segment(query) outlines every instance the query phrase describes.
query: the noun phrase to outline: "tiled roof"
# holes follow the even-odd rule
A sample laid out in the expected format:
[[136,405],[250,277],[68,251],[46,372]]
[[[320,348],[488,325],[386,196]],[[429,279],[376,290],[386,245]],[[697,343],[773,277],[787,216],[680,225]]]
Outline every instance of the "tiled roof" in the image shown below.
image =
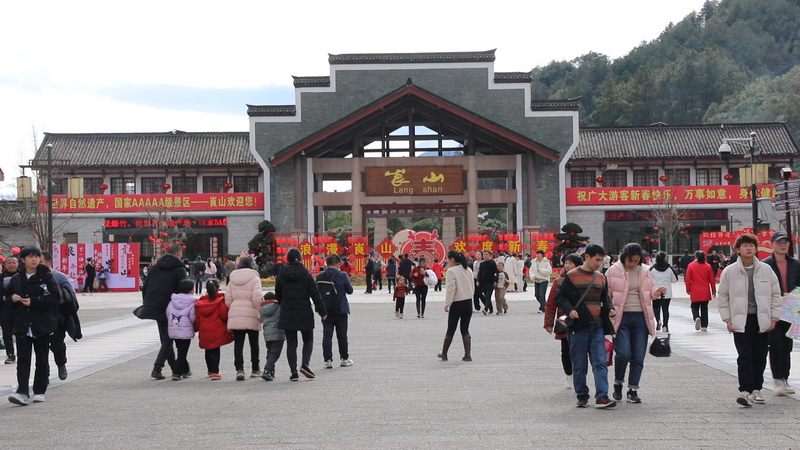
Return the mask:
[[32,213],[32,208],[38,207],[34,204],[29,204],[28,207],[21,201],[10,201],[0,201],[0,226],[31,226],[34,220]]
[[[718,150],[724,138],[748,138],[751,132],[756,132],[756,146],[762,150],[762,157],[799,157],[800,152],[785,123],[722,124],[680,125],[671,126],[659,123],[649,126],[602,128],[580,128],[580,142],[571,158],[574,161],[602,161],[644,159],[719,159]],[[731,144],[734,158],[743,156],[747,147]]]
[[307,87],[330,87],[330,76],[313,76],[305,77],[293,76],[294,81],[294,85],[296,88]]
[[265,116],[296,116],[296,105],[248,105],[248,116],[252,117]]
[[450,52],[428,53],[384,53],[362,54],[341,54],[337,55],[329,54],[329,64],[333,65],[338,64],[391,64],[414,63],[432,63],[493,62],[495,59],[495,50],[477,52]]
[[529,70],[529,72],[495,72],[494,77],[495,83],[531,83],[533,80],[532,74]]
[[576,98],[564,100],[531,100],[531,111],[578,111],[580,108],[580,97],[576,97]]
[[171,132],[161,133],[94,133],[66,134],[46,133],[42,144],[37,153],[37,161],[46,161],[46,145],[53,144],[53,159],[70,160],[69,166],[88,167],[126,167],[217,166],[257,166],[258,164],[249,150],[249,132],[205,132],[195,133],[176,130]]

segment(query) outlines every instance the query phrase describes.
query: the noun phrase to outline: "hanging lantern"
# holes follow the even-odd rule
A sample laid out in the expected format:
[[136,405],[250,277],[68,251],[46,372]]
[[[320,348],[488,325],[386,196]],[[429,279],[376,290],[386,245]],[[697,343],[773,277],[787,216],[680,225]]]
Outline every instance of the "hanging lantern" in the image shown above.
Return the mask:
[[644,239],[645,241],[649,241],[650,239],[650,237],[649,236],[645,236]]
[[84,182],[83,178],[77,177],[72,177],[68,179],[68,198],[73,199],[80,199],[84,198]]
[[660,229],[658,228],[660,227],[657,226],[653,227],[654,232],[655,231],[657,231]]
[[691,227],[691,224],[690,223],[686,223],[685,226],[687,228]]
[[224,187],[226,191],[230,191],[233,187],[233,184],[230,182],[226,182],[224,185]]
[[33,195],[31,182],[31,178],[25,176],[21,176],[17,178],[17,199],[32,199]]
[[730,174],[727,174],[723,177],[728,184],[731,184],[732,180],[733,180],[734,176]]
[[665,175],[663,175],[659,177],[659,179],[662,183],[666,185],[669,180],[669,177]]
[[678,233],[682,234],[685,234],[685,231],[682,230]]
[[169,183],[166,183],[162,184],[162,189],[163,189],[165,193],[171,188],[171,185]]
[[103,194],[104,194],[106,190],[107,190],[109,186],[105,183],[101,183],[103,184],[100,184],[99,188]]
[[605,178],[601,176],[599,177],[597,177],[595,181],[601,186],[604,184],[605,180]]

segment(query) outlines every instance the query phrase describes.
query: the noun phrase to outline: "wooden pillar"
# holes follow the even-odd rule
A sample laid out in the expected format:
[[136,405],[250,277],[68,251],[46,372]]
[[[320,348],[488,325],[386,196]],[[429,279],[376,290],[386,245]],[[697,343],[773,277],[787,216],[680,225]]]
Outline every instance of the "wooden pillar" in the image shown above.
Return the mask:
[[526,158],[527,168],[526,170],[527,174],[527,225],[532,226],[537,225],[536,202],[536,175],[534,159],[536,157],[532,154],[528,154]]
[[304,203],[303,194],[303,185],[302,180],[303,176],[302,169],[302,156],[298,154],[293,156],[294,172],[294,226],[295,230],[303,230]]
[[478,205],[477,201],[478,179],[476,160],[476,156],[472,155],[471,156],[467,156],[468,160],[467,185],[469,202],[467,207],[466,230],[478,230]]

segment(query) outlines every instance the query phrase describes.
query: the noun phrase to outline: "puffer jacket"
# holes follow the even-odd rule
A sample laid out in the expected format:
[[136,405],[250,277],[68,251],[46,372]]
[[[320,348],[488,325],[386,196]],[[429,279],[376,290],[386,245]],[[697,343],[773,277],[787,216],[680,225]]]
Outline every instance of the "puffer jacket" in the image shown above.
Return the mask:
[[712,299],[712,295],[716,293],[716,282],[711,264],[705,263],[701,263],[694,261],[688,265],[685,276],[686,293],[690,295],[691,302],[709,301]]
[[218,293],[215,299],[211,300],[208,295],[204,295],[195,303],[196,313],[196,318],[195,327],[199,334],[199,347],[203,349],[215,349],[234,341],[234,335],[227,329],[228,311],[225,302],[225,297],[223,293]]
[[264,300],[262,303],[260,315],[263,329],[263,334],[265,342],[276,341],[282,341],[286,339],[284,331],[278,328],[278,324],[280,317],[281,308],[277,301],[278,300]]
[[137,317],[143,319],[164,320],[167,306],[171,299],[171,294],[177,293],[178,284],[187,277],[185,266],[182,261],[175,256],[170,254],[165,254],[157,260],[150,269],[142,285],[143,305],[137,309]]
[[228,308],[228,330],[261,330],[261,324],[259,314],[262,298],[260,277],[256,270],[248,268],[240,268],[230,273],[230,281],[225,298],[225,303]]
[[[609,268],[605,274],[608,281],[609,291],[609,295],[614,306],[617,312],[611,319],[614,328],[617,332],[620,326],[624,313],[624,306],[626,302],[630,284],[629,277],[623,264],[621,261],[617,261]],[[654,313],[652,306],[652,300],[659,297],[650,272],[649,266],[642,264],[637,267],[639,274],[639,297],[642,309],[649,333],[652,337],[655,333]]]
[[316,284],[311,274],[300,262],[293,262],[285,266],[277,277],[275,291],[278,302],[281,306],[279,328],[283,330],[314,330],[314,319],[310,299],[313,303],[317,314],[321,317],[327,317],[327,312]]
[[[723,270],[720,281],[718,300],[718,311],[723,322],[730,321],[735,332],[741,333],[745,331],[748,312],[748,299],[749,279],[740,258],[736,263],[728,266]],[[755,292],[759,330],[762,334],[771,327],[771,322],[780,320],[782,305],[780,284],[776,275],[770,266],[754,259],[755,268],[753,278],[755,286]]]
[[677,276],[672,268],[667,265],[666,269],[662,271],[655,266],[652,266],[650,272],[656,287],[665,287],[667,291],[664,297],[668,299],[671,299],[673,295],[672,288],[672,284],[678,281]]
[[[56,330],[58,318],[58,306],[60,299],[60,289],[55,279],[47,266],[40,264],[35,274],[28,279],[24,268],[18,271],[12,278],[5,292],[6,300],[6,308],[4,313],[13,318],[13,335],[27,335],[30,329],[34,337],[48,336]],[[19,302],[14,302],[12,298],[14,294],[30,299],[30,305],[26,306]]]
[[195,312],[195,302],[198,300],[191,294],[178,293],[171,296],[171,300],[166,309],[166,315],[168,323],[168,334],[171,339],[192,339],[195,334],[195,329],[194,324],[196,319]]

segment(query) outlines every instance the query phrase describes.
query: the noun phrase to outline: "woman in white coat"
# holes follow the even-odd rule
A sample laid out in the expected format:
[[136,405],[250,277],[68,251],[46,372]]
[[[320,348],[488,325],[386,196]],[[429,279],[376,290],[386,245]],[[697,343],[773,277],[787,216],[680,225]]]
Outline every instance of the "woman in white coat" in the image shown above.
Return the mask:
[[[653,307],[655,320],[657,321],[656,330],[659,331],[668,332],[669,311],[669,307],[672,296],[672,284],[679,280],[675,271],[667,261],[667,254],[664,252],[659,252],[656,257],[656,262],[650,269],[653,280],[656,287],[662,287],[666,288],[666,293],[661,297],[653,299],[652,303]],[[661,316],[663,310],[663,323]]]

